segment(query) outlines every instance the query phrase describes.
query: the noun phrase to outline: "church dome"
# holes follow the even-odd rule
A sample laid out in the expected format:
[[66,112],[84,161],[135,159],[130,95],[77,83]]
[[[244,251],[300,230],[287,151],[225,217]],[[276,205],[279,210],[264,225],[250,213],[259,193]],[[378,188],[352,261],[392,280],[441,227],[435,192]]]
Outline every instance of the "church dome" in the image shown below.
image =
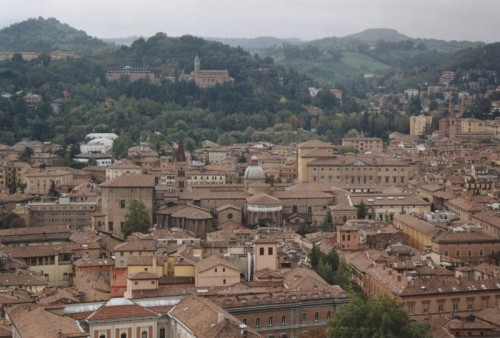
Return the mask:
[[258,160],[256,156],[254,154],[251,159],[251,163],[246,169],[244,174],[244,178],[247,179],[265,179],[265,174],[264,169],[260,166],[258,164]]

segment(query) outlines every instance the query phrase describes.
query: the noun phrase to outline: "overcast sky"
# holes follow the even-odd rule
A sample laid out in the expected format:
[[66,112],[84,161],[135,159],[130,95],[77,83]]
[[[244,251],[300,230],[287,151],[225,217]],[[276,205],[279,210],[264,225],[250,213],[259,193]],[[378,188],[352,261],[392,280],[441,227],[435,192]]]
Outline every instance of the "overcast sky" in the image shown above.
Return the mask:
[[161,31],[172,37],[187,34],[209,37],[245,37],[272,36],[285,38],[296,37],[306,40],[335,36],[340,37],[370,28],[392,28],[411,37],[434,38],[449,40],[464,40],[494,42],[500,41],[500,0],[290,0],[87,0],[1,0],[0,28],[31,18],[41,16],[45,18],[53,17],[93,36],[104,37],[150,36]]

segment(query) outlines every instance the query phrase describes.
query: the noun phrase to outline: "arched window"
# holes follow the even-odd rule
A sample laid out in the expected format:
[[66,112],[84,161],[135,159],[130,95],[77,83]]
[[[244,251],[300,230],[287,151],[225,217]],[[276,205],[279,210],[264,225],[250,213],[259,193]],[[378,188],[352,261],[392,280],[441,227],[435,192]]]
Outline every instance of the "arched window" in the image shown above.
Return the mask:
[[271,315],[268,319],[268,325],[271,326],[273,325],[273,318]]
[[121,333],[120,338],[127,338],[127,334],[125,333]]
[[141,338],[148,338],[148,335],[146,331],[142,331],[141,336]]
[[258,316],[255,320],[255,327],[260,327],[260,319]]
[[284,325],[286,324],[286,316],[284,315],[282,315],[281,320],[281,324]]
[[106,335],[104,334],[102,334],[98,337],[101,338],[106,338]]

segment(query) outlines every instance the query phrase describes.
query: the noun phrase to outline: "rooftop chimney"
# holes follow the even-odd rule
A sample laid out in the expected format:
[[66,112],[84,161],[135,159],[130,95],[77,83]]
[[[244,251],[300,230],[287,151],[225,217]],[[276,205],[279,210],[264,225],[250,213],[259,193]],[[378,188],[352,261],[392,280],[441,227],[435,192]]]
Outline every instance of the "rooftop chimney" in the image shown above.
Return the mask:
[[225,318],[225,317],[224,313],[220,312],[219,314],[218,312],[218,323],[222,322]]
[[243,324],[241,324],[239,325],[240,329],[240,333],[241,337],[247,337],[248,330],[247,329],[247,325]]

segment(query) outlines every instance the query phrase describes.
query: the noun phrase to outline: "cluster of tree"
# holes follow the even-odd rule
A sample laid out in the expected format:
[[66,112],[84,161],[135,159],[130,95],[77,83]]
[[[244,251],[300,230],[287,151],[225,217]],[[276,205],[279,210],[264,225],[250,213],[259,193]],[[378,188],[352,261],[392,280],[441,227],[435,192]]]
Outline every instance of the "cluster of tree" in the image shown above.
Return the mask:
[[325,254],[320,250],[318,246],[314,245],[309,255],[311,266],[322,278],[330,284],[338,285],[344,289],[357,293],[361,293],[361,288],[351,279],[351,269],[345,261],[338,256],[337,252],[333,249],[327,254]]
[[0,218],[0,229],[19,228],[25,227],[25,221],[18,215],[14,213],[8,213],[3,215]]
[[353,337],[368,338],[378,337],[391,338],[407,337],[408,338],[425,338],[430,337],[428,325],[411,323],[407,313],[403,308],[403,304],[398,302],[392,298],[386,296],[372,297],[365,299],[358,295],[352,294],[350,298],[349,303],[341,307],[329,324],[328,331],[328,337],[343,338]]
[[122,229],[122,233],[125,239],[131,234],[135,232],[147,233],[151,226],[151,220],[147,209],[144,203],[141,201],[133,199],[129,203],[127,208],[127,212],[125,216],[125,220]]

